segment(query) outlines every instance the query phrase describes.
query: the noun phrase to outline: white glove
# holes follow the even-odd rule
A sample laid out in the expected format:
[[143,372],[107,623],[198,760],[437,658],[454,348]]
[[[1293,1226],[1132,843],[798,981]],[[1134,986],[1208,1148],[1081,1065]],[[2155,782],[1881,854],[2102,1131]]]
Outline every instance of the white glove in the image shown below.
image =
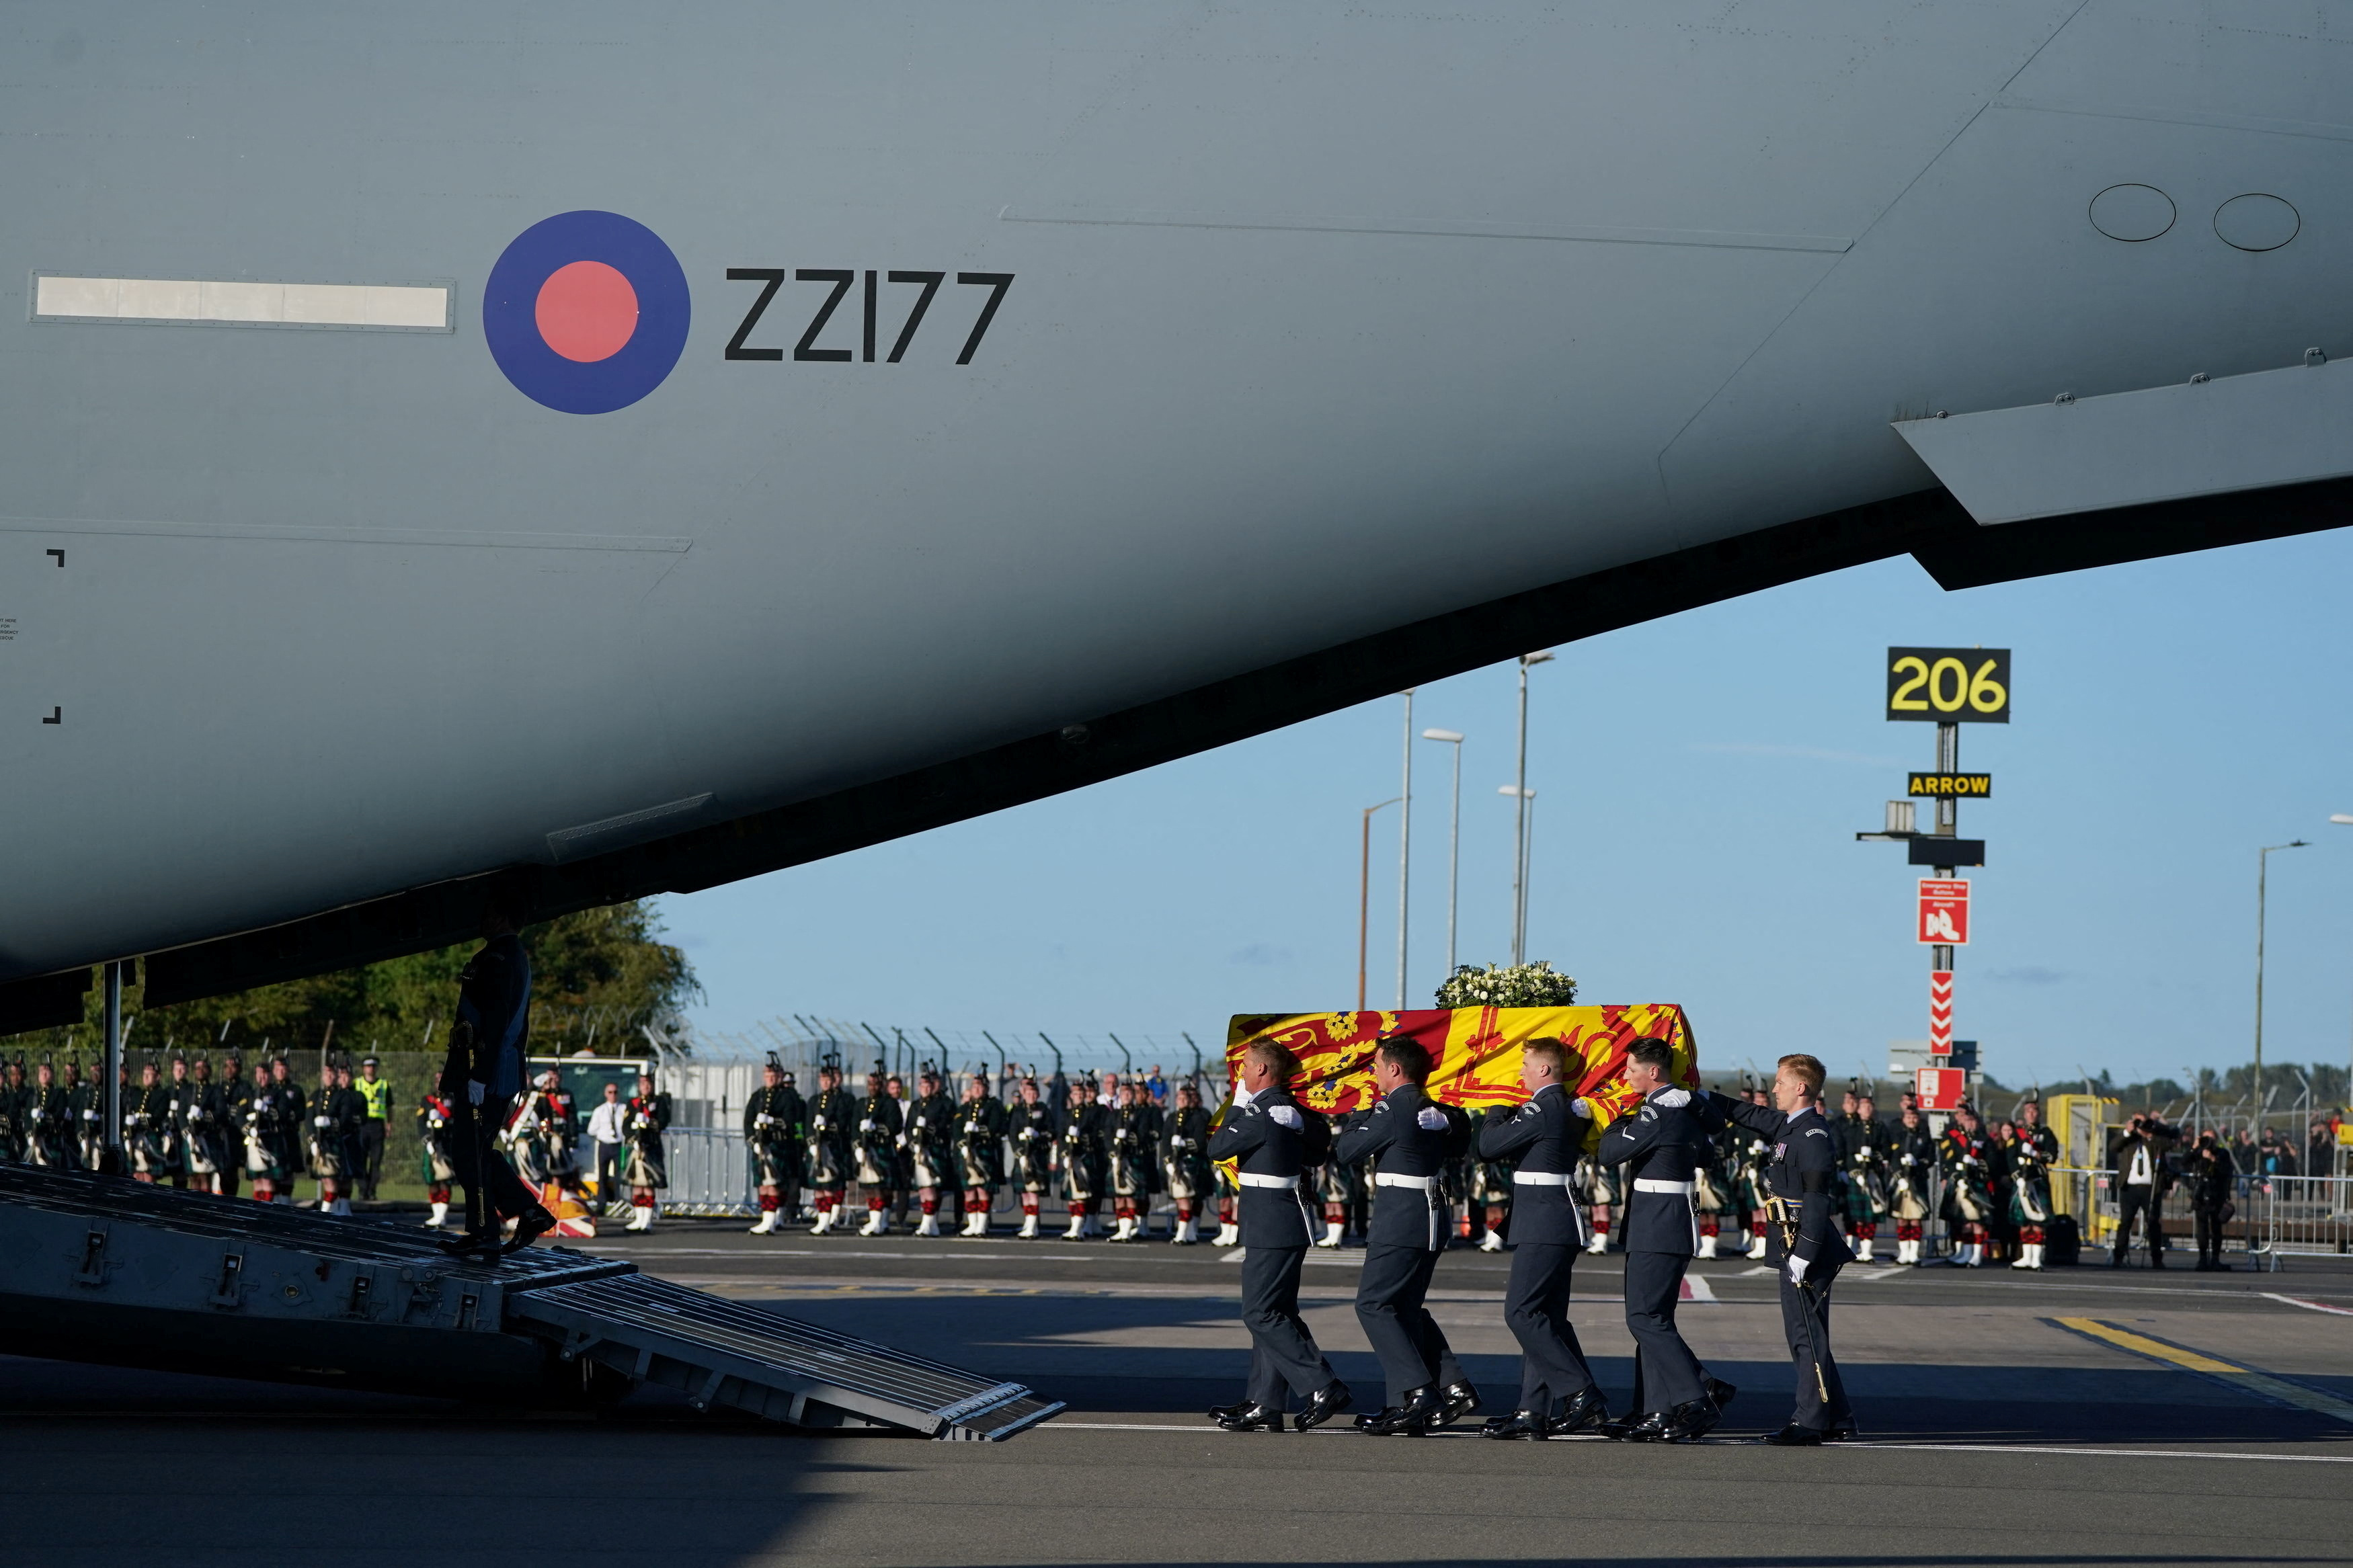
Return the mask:
[[766,1114],[761,1114],[756,1119],[756,1125],[765,1128],[774,1124],[774,1118]]
[[1287,1104],[1276,1104],[1266,1111],[1269,1120],[1288,1130],[1298,1131],[1303,1124],[1303,1118],[1295,1108]]
[[483,1104],[486,1097],[487,1086],[480,1081],[469,1080],[468,1094],[470,1103],[478,1107]]
[[818,1131],[826,1131],[828,1125],[827,1118],[821,1115],[814,1119],[813,1129]]
[[330,1126],[330,1119],[323,1115],[314,1117],[314,1126],[322,1129]]
[[861,1119],[859,1124],[859,1131],[862,1132],[871,1132],[873,1129],[873,1122],[871,1119]]
[[1417,1113],[1417,1123],[1425,1130],[1440,1131],[1447,1127],[1447,1120],[1443,1113],[1434,1106],[1426,1106]]
[[1572,1100],[1570,1106],[1573,1114],[1588,1120],[1595,1120],[1595,1110],[1590,1100],[1582,1096]]
[[1792,1285],[1804,1285],[1808,1261],[1792,1254],[1787,1260],[1788,1269]]

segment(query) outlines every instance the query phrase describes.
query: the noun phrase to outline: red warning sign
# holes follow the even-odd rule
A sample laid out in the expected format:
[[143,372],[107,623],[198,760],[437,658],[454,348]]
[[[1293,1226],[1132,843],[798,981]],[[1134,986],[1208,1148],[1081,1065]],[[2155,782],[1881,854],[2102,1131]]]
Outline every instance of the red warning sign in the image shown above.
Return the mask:
[[1968,908],[1969,882],[1965,879],[1924,879],[1920,880],[1916,942],[1925,945],[1967,945],[1968,942]]

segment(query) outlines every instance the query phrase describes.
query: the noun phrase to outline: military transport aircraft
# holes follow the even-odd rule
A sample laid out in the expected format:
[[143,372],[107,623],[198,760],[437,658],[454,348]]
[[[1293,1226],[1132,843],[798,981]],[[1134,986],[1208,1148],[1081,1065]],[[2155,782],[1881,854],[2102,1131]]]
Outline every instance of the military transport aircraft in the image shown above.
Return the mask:
[[2353,4],[2166,0],[1419,0],[1411,5],[1261,5],[1207,0],[332,5],[24,1],[8,8],[0,123],[0,1027],[78,1017],[90,963],[142,956],[151,1004],[230,990],[465,938],[487,874],[519,879],[535,916],[752,875],[1105,778],[1507,656],[1817,573],[1908,552],[1949,588],[2338,525],[2353,488]]

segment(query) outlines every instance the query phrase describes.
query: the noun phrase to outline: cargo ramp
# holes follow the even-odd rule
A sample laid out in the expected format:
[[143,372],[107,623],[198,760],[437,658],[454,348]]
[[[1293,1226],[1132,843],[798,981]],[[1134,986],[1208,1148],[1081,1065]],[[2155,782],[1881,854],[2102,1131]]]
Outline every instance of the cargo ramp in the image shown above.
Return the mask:
[[541,1246],[490,1264],[452,1258],[419,1226],[189,1193],[106,1175],[0,1165],[0,1336],[19,1354],[504,1403],[602,1405],[641,1384],[674,1389],[701,1409],[732,1408],[813,1431],[869,1428],[953,1440],[1001,1440],[1063,1408],[1027,1388],[645,1275],[633,1264]]

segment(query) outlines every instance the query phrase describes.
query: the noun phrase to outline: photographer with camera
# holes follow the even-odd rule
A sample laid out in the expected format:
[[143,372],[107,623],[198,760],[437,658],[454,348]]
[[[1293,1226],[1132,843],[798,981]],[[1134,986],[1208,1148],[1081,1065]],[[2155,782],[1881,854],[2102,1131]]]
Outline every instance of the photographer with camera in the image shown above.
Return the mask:
[[2123,1267],[2130,1251],[2136,1219],[2145,1226],[2151,1268],[2163,1268],[2166,1243],[2160,1214],[2163,1196],[2171,1184],[2172,1173],[2165,1158],[2179,1137],[2179,1130],[2162,1121],[2152,1110],[2135,1114],[2110,1147],[2108,1164],[2116,1173],[2118,1211],[2117,1231],[2111,1244],[2110,1267]]

